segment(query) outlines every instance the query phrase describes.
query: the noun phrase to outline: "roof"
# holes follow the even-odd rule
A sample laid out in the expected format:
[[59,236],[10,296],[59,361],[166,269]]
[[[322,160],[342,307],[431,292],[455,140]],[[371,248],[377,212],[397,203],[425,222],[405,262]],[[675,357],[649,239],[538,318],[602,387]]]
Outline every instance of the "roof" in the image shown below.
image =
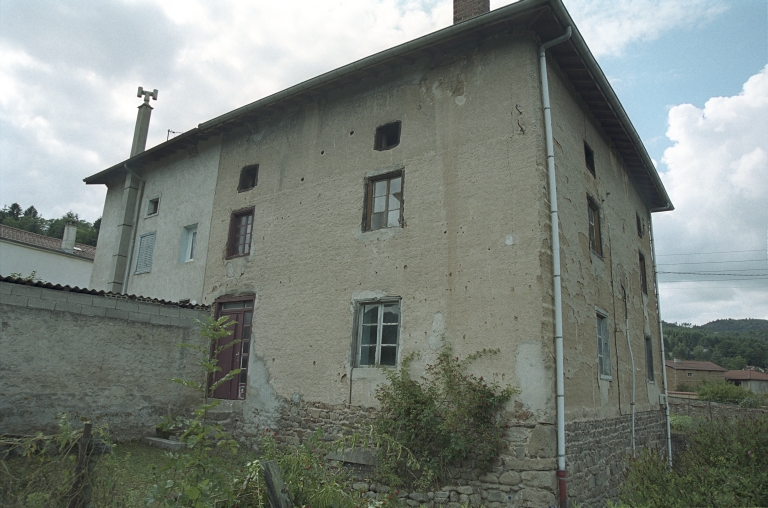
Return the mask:
[[94,260],[96,249],[97,247],[78,243],[74,243],[74,251],[70,253],[62,251],[61,246],[62,240],[58,238],[50,237],[0,224],[0,238],[14,242],[53,251],[60,254],[73,256],[90,260]]
[[554,60],[573,85],[575,90],[590,110],[621,156],[631,177],[651,211],[673,210],[673,205],[643,144],[612,88],[564,6],[561,0],[521,0],[511,4],[362,59],[303,82],[203,123],[192,129],[85,179],[86,184],[105,184],[129,166],[133,169],[141,168],[162,158],[192,147],[198,142],[253,121],[256,118],[312,98],[349,83],[390,72],[396,66],[432,58],[448,48],[464,44],[477,45],[480,40],[501,33],[534,33],[542,41],[548,41],[563,35],[568,27],[572,27],[572,35],[569,40],[550,49],[550,62]]
[[146,303],[151,303],[207,311],[211,309],[210,305],[194,304],[187,302],[176,302],[133,295],[128,295],[66,285],[55,284],[43,281],[37,281],[35,282],[20,278],[9,277],[0,275],[0,282],[31,286],[67,292],[86,294]]
[[764,381],[768,382],[768,373],[764,373],[756,370],[748,370],[730,370],[725,373],[725,378],[729,380],[753,380]]
[[726,372],[726,369],[712,362],[706,361],[671,360],[665,361],[665,365],[676,370],[690,370],[709,371]]

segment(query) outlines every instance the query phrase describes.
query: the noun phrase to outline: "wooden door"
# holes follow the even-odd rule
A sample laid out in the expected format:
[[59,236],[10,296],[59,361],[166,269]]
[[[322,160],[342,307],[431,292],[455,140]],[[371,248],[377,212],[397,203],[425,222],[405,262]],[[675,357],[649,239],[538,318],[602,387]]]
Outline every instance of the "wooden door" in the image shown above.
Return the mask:
[[222,399],[245,399],[247,383],[248,359],[250,350],[251,330],[253,315],[253,298],[246,299],[228,299],[217,302],[217,318],[224,316],[229,317],[229,328],[232,332],[230,335],[219,340],[214,348],[217,349],[222,346],[233,344],[217,353],[218,365],[222,369],[211,376],[210,384],[217,382],[235,369],[240,368],[240,372],[231,379],[217,387],[211,397]]

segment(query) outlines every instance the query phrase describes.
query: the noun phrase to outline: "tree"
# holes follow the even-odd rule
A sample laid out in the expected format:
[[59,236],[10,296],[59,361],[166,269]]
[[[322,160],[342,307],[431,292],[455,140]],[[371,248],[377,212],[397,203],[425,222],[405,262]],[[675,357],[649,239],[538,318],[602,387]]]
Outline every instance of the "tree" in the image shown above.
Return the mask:
[[8,209],[8,211],[10,215],[13,219],[18,220],[22,215],[22,209],[20,205],[16,202],[12,203]]

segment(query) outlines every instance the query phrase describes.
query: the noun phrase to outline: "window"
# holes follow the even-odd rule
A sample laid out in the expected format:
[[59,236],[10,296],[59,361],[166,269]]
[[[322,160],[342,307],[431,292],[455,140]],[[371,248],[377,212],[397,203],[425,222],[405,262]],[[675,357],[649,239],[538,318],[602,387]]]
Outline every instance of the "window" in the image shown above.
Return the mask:
[[378,177],[369,179],[366,186],[366,193],[365,212],[363,230],[370,230],[402,226],[403,199],[403,172],[399,171]]
[[396,366],[400,318],[400,300],[389,301],[361,303],[359,307],[358,318],[358,326],[356,335],[355,366]]
[[595,171],[594,152],[585,141],[584,146],[585,162],[586,166],[592,175],[595,176],[596,172]]
[[182,236],[179,259],[179,262],[182,263],[194,260],[197,231],[197,224],[185,226],[182,232]]
[[136,274],[147,273],[151,271],[154,247],[156,236],[156,232],[152,232],[140,236],[135,272]]
[[645,259],[642,253],[639,254],[640,281],[643,294],[648,294],[646,265]]
[[401,124],[400,120],[395,122],[389,123],[381,126],[376,129],[375,142],[374,149],[378,151],[388,150],[397,146],[400,142]]
[[602,257],[602,247],[600,227],[600,217],[599,208],[595,202],[595,201],[588,197],[588,209],[590,249],[597,255]]
[[257,164],[243,167],[241,171],[240,176],[238,187],[238,192],[241,192],[249,190],[257,186],[258,180],[258,171],[259,165]]
[[649,381],[654,381],[654,373],[653,356],[652,339],[650,335],[646,335],[645,338],[646,371],[647,379]]
[[609,321],[607,315],[599,311],[596,314],[597,339],[598,345],[598,365],[600,377],[604,379],[611,379],[611,359],[610,352]]
[[156,215],[159,210],[159,206],[160,196],[148,199],[146,214],[148,216]]
[[209,379],[209,386],[213,385],[235,369],[240,369],[239,373],[229,380],[224,382],[214,389],[212,397],[222,399],[241,400],[246,398],[248,371],[253,314],[253,297],[245,298],[225,298],[216,302],[216,319],[225,316],[229,318],[231,334],[218,340],[212,350],[211,354],[216,357],[218,366],[221,370],[213,373]]
[[230,225],[230,229],[227,247],[227,258],[250,255],[250,248],[252,236],[253,225],[254,207],[250,208],[241,210],[232,213]]
[[640,238],[643,238],[644,234],[644,224],[642,220],[639,215],[640,214],[636,214],[636,221],[637,233]]
[[693,373],[692,372],[688,372],[687,375],[687,377],[692,377],[693,375]]

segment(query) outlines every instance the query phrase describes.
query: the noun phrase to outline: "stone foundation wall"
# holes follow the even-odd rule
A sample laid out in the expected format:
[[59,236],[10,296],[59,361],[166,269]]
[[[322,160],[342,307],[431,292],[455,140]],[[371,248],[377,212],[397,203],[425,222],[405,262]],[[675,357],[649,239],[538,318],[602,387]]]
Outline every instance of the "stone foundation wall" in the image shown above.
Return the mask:
[[[369,473],[360,477],[354,488],[367,492],[371,498],[397,496],[410,506],[426,506],[445,505],[456,508],[463,504],[493,508],[512,506],[547,506],[555,504],[556,487],[555,474],[556,433],[553,425],[537,422],[531,413],[520,409],[504,415],[509,427],[505,434],[505,448],[488,473],[480,474],[472,460],[465,461],[459,468],[452,469],[449,483],[434,492],[415,492],[379,485],[371,481],[372,468],[361,464],[349,463],[358,473]],[[356,433],[366,436],[376,416],[376,409],[349,405],[333,405],[316,402],[294,401],[284,401],[277,428],[271,430],[277,433],[277,441],[296,446],[318,429],[322,429],[325,440],[333,440]]]
[[[566,425],[566,444],[567,488],[569,502],[584,506],[604,506],[608,500],[617,500],[623,474],[627,466],[626,458],[631,454],[631,415],[623,415],[618,417],[603,419],[573,422]],[[646,447],[666,453],[666,433],[665,412],[661,410],[635,413],[635,441],[637,450]]]

